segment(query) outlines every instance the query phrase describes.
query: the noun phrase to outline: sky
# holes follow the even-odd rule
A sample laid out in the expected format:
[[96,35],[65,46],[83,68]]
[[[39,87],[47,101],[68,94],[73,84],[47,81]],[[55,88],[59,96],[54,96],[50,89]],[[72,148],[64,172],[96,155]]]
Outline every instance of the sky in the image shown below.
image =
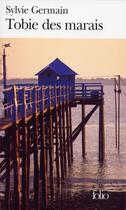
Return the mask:
[[7,43],[11,43],[11,48],[6,48],[7,60],[7,79],[14,78],[35,78],[35,74],[42,69],[56,58],[58,58],[61,60],[71,68],[78,73],[78,77],[88,78],[101,77],[112,77],[117,74],[120,74],[121,76],[126,78],[126,39],[117,40],[115,39],[81,39],[33,39],[27,38],[29,39],[12,38],[14,39],[0,39],[0,71],[2,74],[2,48],[3,44]]

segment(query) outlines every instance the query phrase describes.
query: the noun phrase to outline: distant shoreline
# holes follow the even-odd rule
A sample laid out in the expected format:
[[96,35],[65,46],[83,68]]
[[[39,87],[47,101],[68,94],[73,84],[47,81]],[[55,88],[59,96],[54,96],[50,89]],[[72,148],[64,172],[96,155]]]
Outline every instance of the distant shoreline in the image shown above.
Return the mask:
[[[14,84],[37,84],[38,82],[38,80],[33,78],[28,78],[30,79],[25,78],[19,79],[21,78],[18,78],[14,79],[9,79],[8,82],[9,85]],[[113,85],[113,79],[95,78],[97,79],[91,78],[93,79],[86,79],[78,78],[77,77],[76,82],[86,82],[84,83],[89,82],[89,83],[92,82],[100,82],[104,85]],[[126,84],[126,78],[122,78],[121,82],[122,81],[121,83],[124,87]],[[0,80],[0,85],[2,85],[2,80]]]

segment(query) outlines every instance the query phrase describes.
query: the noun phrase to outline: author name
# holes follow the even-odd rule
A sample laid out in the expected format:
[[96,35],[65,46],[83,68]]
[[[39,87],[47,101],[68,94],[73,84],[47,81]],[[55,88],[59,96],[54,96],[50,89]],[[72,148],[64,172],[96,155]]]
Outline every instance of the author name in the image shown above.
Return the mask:
[[6,8],[6,14],[10,14],[12,16],[15,14],[27,14],[25,15],[29,14],[30,11],[33,14],[42,14],[42,15],[46,14],[49,15],[47,14],[52,15],[50,14],[55,15],[59,15],[57,14],[65,15],[69,14],[69,12],[68,8],[63,8],[63,6],[62,6],[55,8],[42,8],[38,6],[35,6],[37,5],[31,7],[30,9],[26,7],[23,6],[19,7],[16,5],[13,7],[9,5],[7,5]]

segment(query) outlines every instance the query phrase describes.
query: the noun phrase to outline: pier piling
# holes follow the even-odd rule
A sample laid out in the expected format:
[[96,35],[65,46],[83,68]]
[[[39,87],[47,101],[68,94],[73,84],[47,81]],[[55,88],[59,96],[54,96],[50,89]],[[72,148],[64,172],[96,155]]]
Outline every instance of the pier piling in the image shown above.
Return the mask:
[[99,107],[99,160],[102,161],[104,160],[105,147],[105,143],[104,128],[104,117],[103,102]]
[[[82,156],[84,159],[85,155],[85,126],[83,123],[82,130]],[[82,103],[82,121],[85,117],[85,107]]]
[[[82,132],[82,156],[85,157],[85,125],[99,106],[99,160],[104,161],[104,151],[105,147],[104,138],[104,116],[103,89],[101,84],[82,84],[78,83],[74,89],[68,86],[41,86],[21,87],[13,86],[4,90],[8,101],[5,108],[6,110],[6,119],[0,119],[0,131],[4,131],[5,136],[0,138],[0,161],[0,171],[1,175],[0,180],[5,182],[5,210],[27,210],[32,209],[36,210],[43,209],[48,203],[49,197],[54,198],[55,188],[55,184],[59,187],[62,180],[67,176],[68,168],[72,165],[74,152],[73,145],[74,140],[76,139],[80,132]],[[73,130],[72,119],[72,108],[78,105],[81,105],[81,118],[82,120],[78,126]],[[85,116],[85,105],[92,105],[95,107]],[[97,97],[92,96],[92,88],[97,88],[98,93]],[[15,181],[12,187],[11,180]],[[31,184],[31,179],[34,182]]]

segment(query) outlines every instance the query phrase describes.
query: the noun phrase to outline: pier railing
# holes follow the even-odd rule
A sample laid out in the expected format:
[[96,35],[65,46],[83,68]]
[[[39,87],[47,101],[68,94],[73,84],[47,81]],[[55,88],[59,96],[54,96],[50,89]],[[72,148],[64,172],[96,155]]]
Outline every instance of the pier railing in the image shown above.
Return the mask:
[[80,96],[78,97],[85,97],[87,98],[96,97],[100,98],[103,97],[103,85],[100,83],[75,83],[75,87],[74,96],[76,97]]
[[63,103],[68,103],[73,101],[76,97],[93,98],[93,97],[98,98],[102,98],[103,94],[103,87],[101,83],[75,83],[75,87],[67,86],[11,86],[7,88],[3,91],[4,95],[4,107],[5,117],[6,117],[14,121],[27,117],[34,114],[35,113],[47,110],[49,108],[54,108],[58,105],[60,105]]
[[54,108],[59,105],[63,103],[68,103],[73,100],[73,88],[69,86],[37,86],[25,87],[11,86],[3,91],[5,100],[4,105],[5,115],[6,117],[12,119],[10,120],[16,121],[24,117],[24,118],[35,113],[47,110],[49,108]]

